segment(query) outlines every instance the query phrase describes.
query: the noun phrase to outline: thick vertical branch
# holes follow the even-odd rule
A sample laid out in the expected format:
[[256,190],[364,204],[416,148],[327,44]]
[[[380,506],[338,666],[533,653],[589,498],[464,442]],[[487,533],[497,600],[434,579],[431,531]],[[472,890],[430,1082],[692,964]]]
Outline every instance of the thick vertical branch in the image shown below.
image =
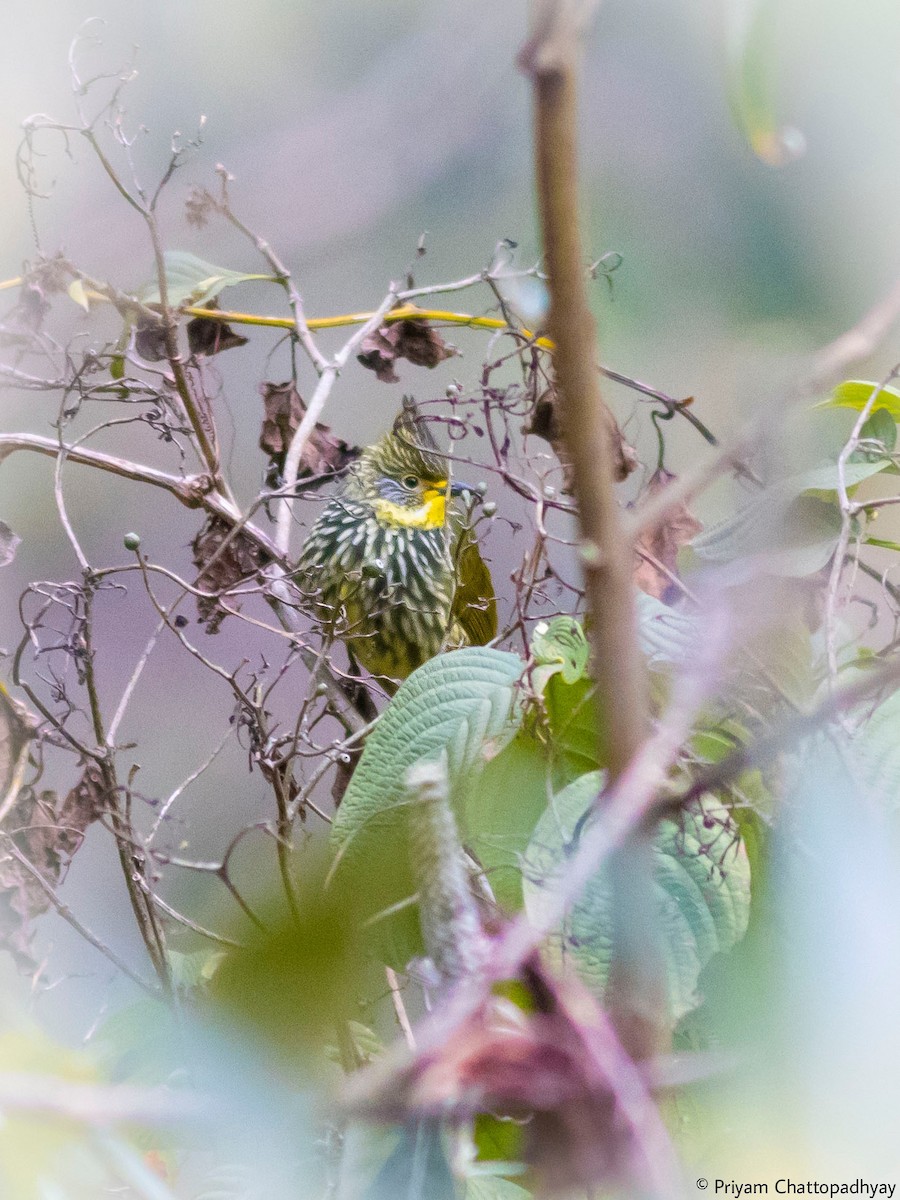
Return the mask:
[[585,7],[570,0],[548,0],[536,7],[537,28],[521,59],[534,84],[536,171],[542,233],[548,268],[550,300],[549,333],[556,345],[554,359],[564,434],[570,454],[582,537],[582,551],[594,662],[592,668],[608,732],[610,776],[614,779],[624,771],[647,733],[648,717],[645,671],[637,641],[631,575],[631,552],[622,534],[620,514],[614,490],[614,449],[610,435],[614,422],[601,396],[596,330],[587,300],[585,263],[581,245],[578,207],[576,93],[578,34],[577,12]]
[[[602,715],[611,784],[625,773],[648,733],[649,716],[645,669],[637,639],[633,594],[631,550],[623,532],[615,490],[615,421],[601,396],[597,335],[587,296],[585,262],[580,238],[577,160],[577,76],[580,24],[587,6],[574,0],[537,0],[533,35],[523,54],[521,63],[532,79],[534,92],[536,179],[550,295],[549,333],[556,346],[554,358],[562,428],[571,463],[573,489],[578,508],[598,707]],[[613,952],[607,1001],[623,1045],[636,1058],[648,1057],[661,1048],[665,1023],[665,971],[655,931],[652,852],[649,840],[643,835],[622,850],[611,863],[613,886]]]

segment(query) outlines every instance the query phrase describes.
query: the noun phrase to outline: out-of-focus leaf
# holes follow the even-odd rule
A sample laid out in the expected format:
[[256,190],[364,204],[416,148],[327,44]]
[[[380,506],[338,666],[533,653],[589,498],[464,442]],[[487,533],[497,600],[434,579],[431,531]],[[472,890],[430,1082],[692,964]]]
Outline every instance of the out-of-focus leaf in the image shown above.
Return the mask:
[[[728,578],[734,583],[744,582],[761,573],[780,576],[803,577],[820,569],[831,559],[840,533],[841,521],[838,506],[829,499],[839,486],[837,464],[828,462],[772,483],[731,517],[703,531],[690,543],[698,557],[710,562],[729,563]],[[873,461],[850,461],[845,465],[844,480],[848,489],[890,466],[888,458],[877,458]]]
[[469,1176],[466,1182],[465,1200],[529,1200],[532,1194],[524,1188],[517,1184],[500,1176],[488,1175]]
[[401,1140],[364,1194],[363,1200],[458,1200],[458,1189],[444,1148],[440,1123],[432,1120],[422,1120],[404,1129]]
[[[703,529],[684,502],[671,508],[665,518],[638,539],[635,545],[634,583],[644,592],[660,600],[678,599],[679,591],[670,576],[678,576],[678,551]],[[649,498],[667,488],[676,477],[665,469],[660,468],[651,476],[643,495]],[[642,550],[647,557],[641,557]]]
[[[50,1117],[45,1113],[17,1113],[9,1107],[0,1126],[0,1195],[16,1200],[45,1200],[52,1196],[74,1196],[76,1200],[103,1193],[110,1183],[109,1177],[96,1160],[85,1154],[84,1131],[75,1123]],[[4,1072],[69,1081],[75,1084],[90,1084],[96,1080],[96,1070],[87,1055],[59,1044],[35,1027],[0,1032],[0,1061]],[[70,1183],[78,1190],[70,1193],[60,1190]]]
[[730,98],[736,122],[743,132],[756,156],[769,166],[783,166],[805,152],[805,141],[798,129],[780,124],[777,113],[775,74],[775,17],[778,10],[774,0],[729,0],[730,31],[728,60]]
[[326,887],[325,867],[311,847],[296,880],[297,917],[279,908],[264,915],[265,928],[243,935],[243,945],[229,949],[211,980],[206,994],[221,1014],[268,1051],[266,1057],[278,1078],[296,1079],[298,1071],[320,1070],[325,1047],[335,1043],[335,1031],[359,1014],[358,1006],[369,990],[371,965],[359,942],[361,918],[365,913],[365,896]]
[[[223,288],[250,281],[276,282],[273,276],[263,274],[238,272],[211,264],[188,252],[172,250],[165,252],[164,261],[169,305],[174,307],[198,306],[218,295]],[[155,280],[139,288],[136,295],[145,304],[160,304],[159,282]]]
[[622,1104],[618,1081],[609,1069],[617,1054],[611,1027],[595,999],[575,977],[557,979],[536,955],[523,964],[516,986],[518,1004],[506,993],[502,1001],[492,999],[453,1032],[436,1053],[421,1057],[385,1087],[374,1103],[374,1111],[385,1119],[461,1117],[487,1112],[524,1119],[522,1159],[533,1171],[541,1195],[567,1194],[628,1179],[642,1195],[647,1164],[641,1143],[646,1121],[657,1120],[649,1101],[633,1094],[629,1105]]
[[357,358],[361,365],[374,371],[377,377],[384,382],[398,382],[399,378],[394,369],[395,360],[404,358],[416,365],[433,368],[446,359],[457,354],[456,348],[448,344],[425,320],[413,318],[399,321],[387,322],[363,340]]
[[[856,380],[849,380],[843,382],[836,387],[828,400],[822,402],[816,407],[842,407],[861,411],[868,403],[876,389],[880,386],[877,382]],[[900,420],[900,390],[885,385],[881,390],[875,402],[873,413],[883,409],[896,421]]]
[[561,673],[564,683],[571,684],[584,676],[589,656],[589,649],[582,625],[576,618],[568,616],[557,616],[548,621],[541,621],[534,628],[531,644],[531,651],[535,664],[532,674],[532,683],[537,693],[542,693],[547,681],[552,674]]
[[[331,842],[336,854],[336,881],[357,895],[372,915],[411,897],[415,890],[409,865],[408,832],[405,780],[408,769],[418,762],[436,760],[444,751],[455,804],[460,805],[485,762],[499,753],[515,735],[522,719],[516,686],[524,666],[517,655],[482,647],[469,647],[430,659],[405,680],[370,735],[332,826]],[[419,951],[418,918],[407,910],[390,923],[397,932],[396,954]]]
[[75,278],[69,285],[67,291],[69,296],[72,300],[86,311],[90,311],[90,306],[83,282],[80,278]]
[[696,652],[702,630],[699,619],[663,603],[655,597],[643,591],[638,591],[635,598],[640,645],[652,669],[684,663]]
[[[746,932],[750,901],[750,879],[746,853],[727,810],[709,798],[683,813],[680,822],[663,821],[654,840],[655,898],[659,914],[662,945],[666,958],[670,1018],[673,1024],[699,1003],[696,991],[699,974],[714,954],[730,949]],[[602,773],[594,772],[575,781],[556,796],[537,825],[526,857],[523,875],[526,910],[540,917],[543,900],[565,874],[575,827],[602,785]],[[553,943],[561,959],[574,962],[581,977],[599,999],[604,997],[612,948],[611,892],[608,873],[601,869],[588,886]]]

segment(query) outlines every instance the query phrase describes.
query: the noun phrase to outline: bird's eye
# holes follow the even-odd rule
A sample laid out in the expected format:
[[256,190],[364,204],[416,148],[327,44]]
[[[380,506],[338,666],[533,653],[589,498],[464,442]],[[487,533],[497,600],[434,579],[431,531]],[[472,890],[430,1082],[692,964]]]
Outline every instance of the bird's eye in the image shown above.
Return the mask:
[[418,486],[419,482],[418,478],[413,475],[408,475],[402,479],[402,483],[405,488],[412,490]]

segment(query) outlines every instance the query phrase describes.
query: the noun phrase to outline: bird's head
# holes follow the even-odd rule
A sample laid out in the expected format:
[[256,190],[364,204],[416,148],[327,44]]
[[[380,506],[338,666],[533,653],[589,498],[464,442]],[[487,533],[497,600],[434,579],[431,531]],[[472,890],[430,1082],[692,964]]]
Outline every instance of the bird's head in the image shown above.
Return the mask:
[[415,404],[410,398],[404,398],[402,409],[389,432],[363,451],[357,469],[355,482],[381,524],[387,526],[423,529],[441,528],[446,522],[448,497],[462,490],[461,485],[453,485],[449,479],[448,466],[427,426],[420,420]]

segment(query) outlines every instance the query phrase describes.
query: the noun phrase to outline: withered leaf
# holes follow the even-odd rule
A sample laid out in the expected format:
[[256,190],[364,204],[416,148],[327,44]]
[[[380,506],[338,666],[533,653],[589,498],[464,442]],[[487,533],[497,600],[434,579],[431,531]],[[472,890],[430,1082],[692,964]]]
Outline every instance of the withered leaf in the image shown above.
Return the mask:
[[[259,386],[264,402],[264,417],[259,442],[260,448],[268,455],[279,476],[283,470],[285,459],[291,440],[306,411],[305,404],[291,382],[279,383],[265,382]],[[334,435],[327,425],[318,422],[304,448],[298,472],[299,479],[342,471],[361,451]]]
[[[231,348],[236,348],[247,344],[248,339],[234,331],[227,323],[201,317],[194,317],[188,322],[186,327],[189,349],[195,356],[211,356]],[[217,297],[206,302],[205,307],[209,309],[219,308]]]
[[[210,516],[191,544],[193,560],[199,571],[195,585],[205,592],[216,593],[211,596],[196,597],[199,618],[211,634],[217,633],[228,612],[219,599],[238,585],[252,579],[266,563],[268,557],[241,531],[234,533],[231,524],[215,516]],[[240,609],[240,602],[231,597],[228,605],[233,609]]]
[[446,359],[457,354],[457,349],[444,340],[427,321],[417,318],[409,318],[403,320],[385,323],[362,341],[358,361],[364,366],[374,371],[379,379],[385,382],[398,382],[399,378],[394,369],[395,360],[404,358],[418,366],[433,368]]
[[[637,540],[634,573],[634,581],[640,589],[669,604],[679,595],[679,589],[672,576],[678,577],[677,558],[679,549],[686,544],[701,530],[702,526],[690,512],[685,503],[679,503],[669,510],[663,520]],[[676,477],[661,467],[651,477],[645,490],[644,496],[652,496],[666,488]]]
[[10,951],[22,969],[33,969],[35,964],[31,951],[33,920],[49,909],[50,901],[44,889],[21,859],[25,860],[54,888],[62,882],[74,855],[82,843],[86,829],[105,812],[107,804],[99,769],[93,764],[86,767],[79,781],[62,800],[52,791],[35,792],[30,786],[23,788],[5,817],[0,835],[0,946]]
[[156,362],[165,360],[167,356],[165,328],[162,323],[153,323],[140,317],[135,328],[135,351],[139,357],[148,362]]
[[[573,494],[572,463],[565,441],[560,417],[558,393],[556,387],[548,387],[536,400],[525,432],[542,438],[550,444],[563,469],[563,493],[569,495]],[[603,413],[608,426],[614,459],[613,464],[614,479],[621,483],[638,465],[637,453],[633,447],[625,441],[624,436],[612,412],[604,404]]]
[[21,538],[16,534],[6,522],[0,520],[0,566],[8,565],[14,558],[18,547],[21,542]]

